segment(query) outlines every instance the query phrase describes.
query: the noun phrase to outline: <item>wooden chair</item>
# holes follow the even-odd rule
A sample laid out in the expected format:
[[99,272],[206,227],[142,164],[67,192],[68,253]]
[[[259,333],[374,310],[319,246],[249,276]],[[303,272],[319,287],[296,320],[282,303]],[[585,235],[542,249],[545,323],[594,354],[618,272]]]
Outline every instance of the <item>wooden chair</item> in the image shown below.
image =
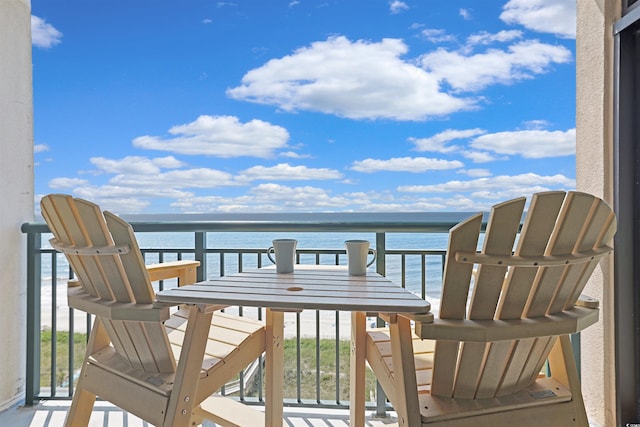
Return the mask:
[[66,426],[87,426],[97,396],[110,402],[154,425],[172,427],[200,424],[206,417],[224,426],[264,425],[263,414],[235,401],[213,394],[265,351],[265,328],[258,322],[217,312],[212,308],[185,306],[178,310],[156,304],[151,281],[178,277],[180,286],[195,282],[196,261],[179,261],[146,267],[130,225],[110,212],[102,212],[96,204],[64,195],[48,195],[41,200],[42,213],[54,236],[51,243],[54,248],[64,253],[77,276],[68,289],[68,306],[96,315],[88,342],[85,358],[70,410],[65,421]]
[[[395,337],[392,332],[399,319],[388,318],[390,329],[375,329],[368,332],[367,359],[398,415],[400,426],[588,426],[569,334],[578,332],[598,321],[598,301],[580,295],[600,259],[613,251],[608,245],[616,231],[616,218],[610,207],[598,198],[579,192],[547,192],[534,195],[519,233],[526,198],[519,198],[494,206],[488,221],[481,251],[477,251],[483,216],[478,214],[455,226],[450,232],[439,315],[436,319],[426,317],[415,319],[415,336]],[[415,372],[406,372],[394,348],[413,345]],[[547,360],[551,376],[540,375]]]

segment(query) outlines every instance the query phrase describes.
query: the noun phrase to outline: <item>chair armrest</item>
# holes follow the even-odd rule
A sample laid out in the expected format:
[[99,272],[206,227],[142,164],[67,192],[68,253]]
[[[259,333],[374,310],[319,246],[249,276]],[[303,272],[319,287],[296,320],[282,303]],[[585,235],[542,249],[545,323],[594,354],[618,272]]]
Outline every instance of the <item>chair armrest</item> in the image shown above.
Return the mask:
[[418,336],[423,339],[431,339],[451,341],[492,342],[550,336],[564,335],[576,333],[597,322],[599,315],[599,309],[575,306],[570,309],[558,314],[529,319],[499,320],[478,320],[434,319],[433,323],[425,322],[416,322],[415,329]]
[[164,263],[151,264],[146,266],[151,282],[173,278],[178,278],[178,285],[182,286],[195,283],[197,281],[196,277],[197,268],[200,264],[200,261],[190,260],[179,260],[181,261],[163,262]]
[[600,301],[595,298],[582,294],[577,300],[575,305],[577,306],[591,308],[598,308],[599,306],[599,302]]
[[69,306],[105,319],[116,320],[162,322],[170,318],[170,312],[168,307],[157,307],[153,303],[147,304],[125,303],[110,301],[105,301],[95,297],[86,292],[82,287],[76,286],[67,288],[68,302]]
[[395,322],[394,316],[401,316],[409,319],[417,323],[433,323],[434,319],[434,314],[430,312],[425,313],[371,313],[367,313],[367,317],[377,316],[384,320],[385,322],[390,323]]

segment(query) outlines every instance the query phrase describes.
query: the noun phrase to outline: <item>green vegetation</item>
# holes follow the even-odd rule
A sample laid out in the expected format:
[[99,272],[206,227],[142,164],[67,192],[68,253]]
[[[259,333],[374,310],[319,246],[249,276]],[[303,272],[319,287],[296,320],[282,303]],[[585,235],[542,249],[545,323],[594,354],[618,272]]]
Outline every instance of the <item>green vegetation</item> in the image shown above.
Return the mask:
[[[336,341],[331,339],[320,339],[317,344],[315,338],[300,339],[300,364],[298,368],[297,347],[297,341],[293,339],[285,340],[284,345],[284,397],[305,400],[314,400],[336,401]],[[350,374],[349,370],[350,356],[350,342],[342,339],[339,343],[339,360],[340,400],[344,402],[349,400]],[[375,392],[376,382],[372,372],[368,370],[366,376],[366,389],[371,393]],[[256,380],[254,386],[250,388],[249,394],[254,395],[257,384]],[[300,396],[298,396],[297,383],[298,374],[300,377]],[[320,359],[317,358],[317,345],[319,345]],[[316,369],[319,373],[316,378]],[[319,398],[317,395],[319,387]]]
[[[56,336],[56,357],[55,382],[56,386],[67,386],[69,379],[69,331],[57,331]],[[41,333],[41,360],[40,385],[43,387],[51,387],[52,340],[52,332],[44,329]],[[87,338],[86,334],[78,333],[74,333],[73,356],[73,363],[76,370],[80,368],[84,359]]]
[[[316,339],[300,339],[300,376],[301,390],[299,398],[303,400],[316,400],[318,383],[320,391],[320,400],[335,401],[336,397],[335,385],[336,381],[336,340],[324,339],[318,341],[320,357],[317,361]],[[297,341],[293,339],[285,340],[284,377],[284,397],[289,398],[298,398],[297,383],[298,370]],[[56,335],[56,365],[55,374],[57,387],[66,386],[69,380],[69,331],[58,331]],[[340,401],[348,401],[350,380],[349,370],[350,342],[342,339],[339,343],[339,363]],[[52,332],[44,329],[41,334],[41,378],[40,383],[42,387],[51,387],[51,379]],[[83,361],[87,338],[86,334],[76,333],[74,337],[74,367],[78,373]],[[366,380],[366,389],[371,391],[375,390],[375,379],[372,373],[368,369]],[[258,382],[256,378],[246,391],[247,395],[252,396],[257,395]],[[316,377],[316,368],[319,364],[319,383]]]

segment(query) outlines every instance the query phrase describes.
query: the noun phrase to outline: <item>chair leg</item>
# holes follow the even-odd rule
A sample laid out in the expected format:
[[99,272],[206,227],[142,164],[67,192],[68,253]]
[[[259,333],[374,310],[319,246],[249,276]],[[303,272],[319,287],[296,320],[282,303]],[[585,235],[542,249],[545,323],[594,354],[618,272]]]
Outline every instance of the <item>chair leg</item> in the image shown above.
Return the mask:
[[564,335],[559,337],[557,341],[554,345],[548,359],[552,377],[571,390],[573,405],[578,426],[587,427],[589,426],[581,391],[581,387],[570,339],[569,335]]
[[90,355],[110,344],[110,340],[102,322],[96,318],[88,341],[83,364],[75,393],[74,393],[71,406],[65,420],[65,427],[87,426],[89,422],[96,397],[96,395],[90,392],[85,389],[86,375],[87,366]]
[[366,351],[366,314],[362,312],[352,312],[351,317],[351,341],[350,364],[350,417],[351,425],[356,426],[365,426],[365,373]]
[[421,416],[418,402],[416,374],[410,320],[402,316],[398,315],[392,317],[389,323],[390,339],[392,358],[394,369],[394,380],[397,400],[393,403],[398,415],[399,426],[404,427],[417,427],[421,426]]
[[189,306],[188,323],[178,364],[172,393],[170,397],[163,427],[186,427],[190,425],[191,418],[196,398],[197,384],[200,373],[213,312],[202,310],[195,306]]

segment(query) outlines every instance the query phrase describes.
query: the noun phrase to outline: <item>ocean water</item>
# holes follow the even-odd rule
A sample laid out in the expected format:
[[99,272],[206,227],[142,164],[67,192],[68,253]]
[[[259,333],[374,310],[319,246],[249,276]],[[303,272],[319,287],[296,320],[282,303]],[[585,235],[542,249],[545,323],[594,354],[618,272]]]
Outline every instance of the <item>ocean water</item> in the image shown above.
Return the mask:
[[[270,246],[273,239],[282,238],[293,238],[298,241],[297,248],[307,250],[321,249],[344,250],[344,240],[355,239],[369,240],[375,249],[376,233],[337,233],[329,232],[319,233],[315,232],[293,233],[265,232],[209,232],[207,236],[207,248],[212,249],[255,249],[266,250]],[[424,261],[426,288],[428,294],[438,293],[441,285],[441,274],[443,267],[441,257],[436,255],[427,255],[424,259],[419,255],[407,255],[403,261],[399,255],[386,254],[386,276],[398,283],[403,284],[402,276],[406,277],[403,285],[419,295],[423,286],[422,270]],[[386,233],[386,250],[445,250],[448,237],[447,233]],[[156,233],[142,232],[136,234],[139,246],[144,249],[192,249],[194,245],[194,233]],[[226,254],[221,262],[219,254],[209,254],[207,258],[207,277],[216,277],[222,274],[231,274],[238,271],[238,254]],[[59,254],[57,258],[56,275],[56,282],[65,282],[68,278],[68,266],[63,256]],[[51,282],[53,269],[49,258],[45,255],[42,262],[42,275],[43,283]],[[243,269],[259,267],[257,254],[245,254],[242,258]],[[335,264],[335,255],[321,255],[320,262],[324,264]],[[315,255],[301,255],[300,263],[315,263]],[[147,263],[159,262],[157,254],[149,253],[145,259]],[[52,235],[43,235],[43,247],[48,248],[48,240]],[[266,256],[262,255],[261,266],[272,264]],[[175,255],[169,254],[164,257],[165,262],[176,259]],[[339,263],[346,266],[346,255],[340,255]],[[191,258],[192,254],[185,254],[184,258]],[[375,263],[369,270],[375,270]]]
[[[285,233],[263,232],[248,233],[238,232],[219,232],[217,233],[207,233],[207,248],[230,249],[248,248],[265,250],[270,246],[273,239],[282,238],[292,238],[298,241],[297,248],[305,250],[323,249],[340,250],[344,249],[344,240],[361,239],[371,241],[371,247],[375,248],[376,237],[374,233]],[[422,291],[422,282],[423,258],[419,255],[407,255],[403,261],[400,255],[386,254],[386,276],[401,285],[404,270],[404,286],[419,295]],[[446,250],[448,235],[444,233],[386,233],[386,252],[393,250]],[[158,233],[140,233],[137,238],[141,248],[193,248],[193,234],[189,233],[164,234]],[[431,295],[438,294],[441,286],[442,258],[437,255],[428,255],[424,259],[426,293]],[[218,254],[208,254],[207,271],[209,277],[215,277],[224,274],[231,274],[238,271],[238,256],[234,254],[226,254],[222,266]],[[258,267],[258,259],[256,254],[247,254],[242,257],[243,269]],[[320,264],[335,264],[335,256],[327,254],[320,257]],[[315,255],[303,255],[299,258],[301,263],[315,263]],[[261,260],[262,267],[272,264],[264,254]],[[346,255],[340,255],[339,264],[346,265]],[[375,264],[369,268],[375,271]]]
[[[75,332],[86,332],[89,326],[85,314],[78,310],[70,311],[67,305],[66,288],[70,270],[63,254],[57,254],[55,267],[52,262],[53,256],[46,254],[42,256],[41,270],[42,274],[41,299],[41,327],[69,330],[71,318],[75,319]],[[225,232],[207,233],[207,247],[215,249],[259,249],[265,252],[275,238],[297,238],[299,249],[344,249],[344,241],[350,239],[368,239],[375,247],[375,233],[341,233],[325,232],[321,233]],[[386,276],[396,283],[429,300],[434,314],[438,311],[442,280],[443,265],[441,256],[406,255],[403,263],[400,255],[386,254]],[[298,325],[302,328],[303,336],[314,336],[317,332],[324,338],[329,338],[337,331],[342,339],[349,339],[349,312],[340,313],[303,311],[297,320],[295,313],[287,313],[285,329],[287,337],[295,336]],[[446,250],[448,233],[386,233],[386,250]],[[192,249],[194,245],[194,233],[152,233],[143,232],[135,234],[142,249]],[[207,278],[218,277],[221,273],[232,274],[238,271],[238,254],[224,254],[223,266],[217,253],[207,256]],[[242,261],[244,269],[258,267],[258,254],[243,254]],[[335,255],[321,255],[320,264],[335,264]],[[157,254],[150,253],[145,256],[146,263],[158,262]],[[309,255],[308,260],[302,255],[300,263],[315,264],[315,255]],[[43,248],[50,248],[48,240],[52,235],[43,235]],[[265,266],[272,264],[263,253],[260,265]],[[347,265],[346,255],[340,255],[340,265]],[[175,254],[166,254],[164,261],[176,259]],[[253,310],[245,309],[244,315],[255,316]],[[184,259],[191,259],[193,254],[185,254]],[[321,332],[315,331],[319,323]],[[375,264],[368,269],[374,272]],[[170,280],[166,285],[174,286]],[[373,326],[376,319],[370,319]]]

